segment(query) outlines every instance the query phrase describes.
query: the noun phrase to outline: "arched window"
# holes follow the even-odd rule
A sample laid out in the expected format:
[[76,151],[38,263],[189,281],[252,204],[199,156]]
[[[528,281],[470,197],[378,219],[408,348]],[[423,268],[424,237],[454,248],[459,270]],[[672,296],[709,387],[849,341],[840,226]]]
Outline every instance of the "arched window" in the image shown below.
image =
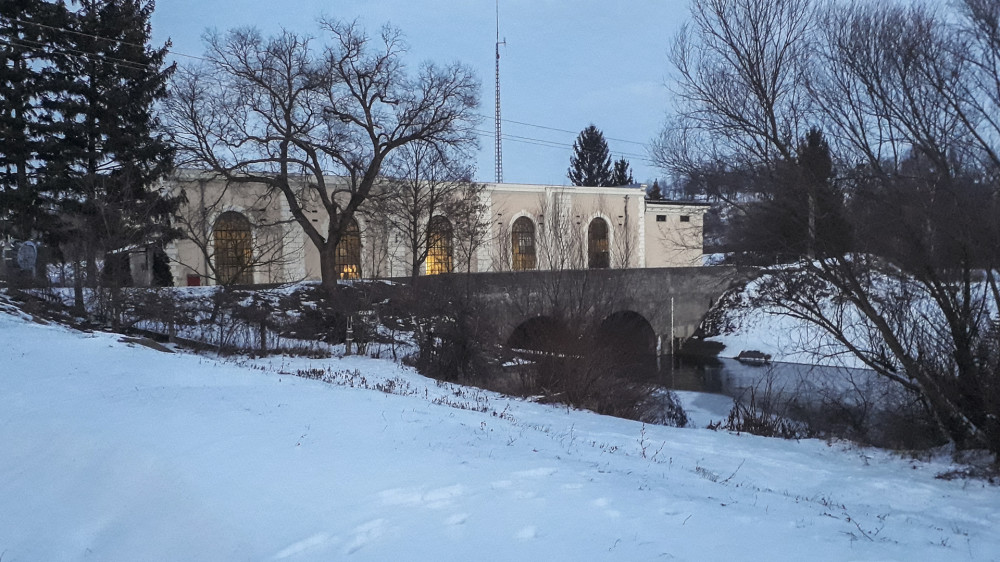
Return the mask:
[[450,221],[442,216],[434,216],[428,224],[428,252],[426,260],[426,274],[431,275],[453,272],[453,230]]
[[361,247],[360,232],[357,221],[352,219],[336,247],[335,261],[335,265],[341,279],[356,279],[360,277],[361,269]]
[[602,218],[598,217],[593,219],[590,224],[588,230],[588,268],[608,268],[610,265],[609,242],[609,231],[607,222]]
[[535,226],[532,220],[527,217],[521,217],[514,221],[512,229],[512,269],[516,271],[531,270],[536,269],[535,230]]
[[253,284],[252,249],[252,242],[251,223],[245,216],[237,212],[228,211],[221,214],[216,221],[213,228],[215,268],[219,283],[223,285],[238,284]]

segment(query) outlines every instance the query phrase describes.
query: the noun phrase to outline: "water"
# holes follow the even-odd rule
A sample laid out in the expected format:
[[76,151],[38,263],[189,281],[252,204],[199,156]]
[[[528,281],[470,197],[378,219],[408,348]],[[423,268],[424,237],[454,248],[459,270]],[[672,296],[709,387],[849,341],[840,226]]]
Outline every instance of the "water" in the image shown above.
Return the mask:
[[737,398],[746,396],[751,388],[756,389],[759,394],[768,388],[773,396],[794,396],[800,401],[818,403],[835,395],[851,400],[853,394],[858,400],[877,391],[882,394],[884,383],[871,370],[777,362],[764,365],[750,365],[728,358],[677,355],[661,357],[659,362],[653,357],[633,366],[632,375],[671,389],[719,394]]

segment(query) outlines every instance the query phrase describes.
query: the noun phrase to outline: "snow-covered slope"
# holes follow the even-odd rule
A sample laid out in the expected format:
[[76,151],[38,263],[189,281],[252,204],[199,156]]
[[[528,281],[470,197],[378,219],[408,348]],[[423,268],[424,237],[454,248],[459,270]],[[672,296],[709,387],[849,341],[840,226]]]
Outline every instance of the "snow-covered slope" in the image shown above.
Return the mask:
[[[770,356],[773,361],[839,367],[864,368],[863,363],[848,352],[847,348],[817,326],[793,317],[780,307],[759,304],[761,288],[766,278],[759,277],[724,295],[710,313],[705,326],[710,335],[705,340],[723,344],[724,348],[719,355],[723,357],[734,358],[742,351],[757,351]],[[848,310],[852,323],[858,323],[854,310]]]
[[[1000,488],[975,481],[935,479],[935,474],[950,468],[945,461],[917,462],[884,453],[810,441],[793,442],[691,429],[657,427],[444,386],[391,363],[360,358],[325,360],[272,358],[265,361],[223,362],[194,355],[165,353],[120,341],[116,335],[79,333],[0,312],[0,558],[5,562],[72,560],[755,560],[1000,560]],[[328,370],[330,377],[355,388],[287,375],[309,368]],[[685,401],[719,408],[716,401],[688,393]]]

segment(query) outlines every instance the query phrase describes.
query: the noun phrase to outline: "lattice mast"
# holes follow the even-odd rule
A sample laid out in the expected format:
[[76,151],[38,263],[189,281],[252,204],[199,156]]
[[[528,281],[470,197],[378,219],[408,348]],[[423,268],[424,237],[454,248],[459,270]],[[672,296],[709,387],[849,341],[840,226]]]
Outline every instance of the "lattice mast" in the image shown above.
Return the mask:
[[495,174],[497,183],[502,183],[503,179],[502,163],[501,113],[500,96],[500,52],[499,47],[506,44],[500,41],[499,26],[499,0],[496,0],[496,80],[495,101],[496,105],[495,110]]

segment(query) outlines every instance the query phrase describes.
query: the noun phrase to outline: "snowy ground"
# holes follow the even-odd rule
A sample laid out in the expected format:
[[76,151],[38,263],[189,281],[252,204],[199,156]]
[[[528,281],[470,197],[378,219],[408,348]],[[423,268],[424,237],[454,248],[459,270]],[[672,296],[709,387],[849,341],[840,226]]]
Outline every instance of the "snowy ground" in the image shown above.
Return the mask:
[[[79,333],[0,311],[0,558],[4,562],[80,560],[727,560],[1000,560],[1000,488],[975,480],[940,480],[935,475],[952,468],[947,461],[913,461],[882,452],[814,441],[793,442],[693,429],[657,427],[436,384],[392,363],[361,358],[322,360],[278,358],[229,363],[195,355],[165,353],[120,341],[116,335]],[[728,399],[684,392],[682,397],[698,424],[727,411]],[[308,368],[328,370],[328,376],[354,388],[287,375]]]

